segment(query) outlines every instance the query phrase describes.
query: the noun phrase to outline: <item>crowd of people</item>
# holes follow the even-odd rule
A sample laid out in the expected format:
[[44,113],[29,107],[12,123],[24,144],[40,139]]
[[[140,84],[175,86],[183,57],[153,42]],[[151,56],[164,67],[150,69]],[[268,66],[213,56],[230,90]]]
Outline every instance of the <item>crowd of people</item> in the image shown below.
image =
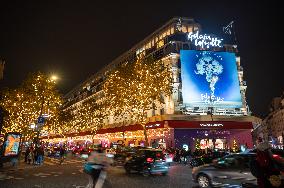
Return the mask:
[[27,146],[25,153],[25,162],[29,164],[42,165],[44,160],[44,146],[36,146],[32,145],[28,147]]
[[[33,144],[26,148],[24,155],[25,155],[25,163],[30,164],[38,165],[42,165],[44,161],[45,153],[45,149],[44,145],[35,145]],[[64,146],[60,146],[59,151],[59,164],[61,164],[63,163],[67,153],[66,146],[62,145]]]

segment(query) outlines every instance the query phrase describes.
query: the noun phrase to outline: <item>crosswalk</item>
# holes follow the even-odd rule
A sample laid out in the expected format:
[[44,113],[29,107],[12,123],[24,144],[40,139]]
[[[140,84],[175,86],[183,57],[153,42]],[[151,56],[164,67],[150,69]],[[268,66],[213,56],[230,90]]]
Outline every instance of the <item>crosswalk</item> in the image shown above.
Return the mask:
[[[51,166],[60,165],[60,159],[58,158],[45,157],[43,163],[44,166]],[[78,164],[83,164],[85,161],[81,159],[77,158],[75,158],[69,159],[71,158],[66,158],[61,165],[65,165]],[[25,164],[25,166],[30,165],[24,162],[24,160],[21,160],[21,164]],[[32,164],[31,166],[33,166]]]
[[[61,165],[76,164],[78,163],[83,164],[85,161],[78,159],[68,159],[68,158],[64,160],[62,164],[61,162]],[[60,164],[60,160],[55,158],[48,158],[50,159],[46,159],[44,162],[45,165],[53,166],[54,165],[58,165]]]

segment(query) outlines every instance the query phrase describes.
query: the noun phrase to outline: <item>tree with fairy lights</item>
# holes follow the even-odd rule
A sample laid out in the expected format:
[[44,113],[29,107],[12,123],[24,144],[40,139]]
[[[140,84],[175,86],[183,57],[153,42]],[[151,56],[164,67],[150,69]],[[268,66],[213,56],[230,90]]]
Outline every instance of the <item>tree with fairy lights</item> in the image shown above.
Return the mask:
[[56,89],[55,85],[55,81],[50,78],[46,75],[39,72],[29,75],[19,88],[13,89],[7,89],[2,92],[2,98],[0,102],[0,106],[6,111],[6,115],[4,119],[3,133],[11,131],[19,132],[23,134],[24,138],[29,139],[36,135],[34,133],[34,130],[31,129],[30,125],[35,123],[39,116],[44,115],[47,117],[47,121],[44,125],[43,129],[55,130],[59,126],[58,122],[58,118],[59,108],[62,102],[61,96]]
[[232,148],[233,152],[236,152],[238,149],[238,147],[236,139],[234,137],[233,142],[233,147]]
[[197,150],[201,149],[200,144],[200,139],[196,139],[195,146],[195,147]]
[[82,130],[90,131],[95,132],[102,127],[103,121],[107,113],[105,111],[105,105],[104,101],[100,100],[95,100],[95,99],[91,97],[83,102],[82,103],[73,113],[74,118],[73,123],[73,128],[76,132],[80,132]]
[[117,119],[125,121],[132,120],[130,121],[143,125],[144,133],[146,144],[148,145],[147,131],[145,126],[147,122],[147,111],[153,109],[157,106],[161,106],[165,102],[164,98],[172,95],[172,75],[171,64],[159,60],[155,60],[152,58],[141,58],[133,62],[128,62],[121,65],[112,72],[108,76],[104,84],[104,91],[108,108],[108,112]]

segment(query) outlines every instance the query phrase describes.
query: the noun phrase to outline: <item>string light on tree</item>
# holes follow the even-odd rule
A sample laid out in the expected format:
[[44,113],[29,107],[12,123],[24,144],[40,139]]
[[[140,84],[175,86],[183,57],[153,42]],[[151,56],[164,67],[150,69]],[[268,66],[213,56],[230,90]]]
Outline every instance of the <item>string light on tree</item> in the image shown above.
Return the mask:
[[200,143],[200,139],[196,139],[195,146],[196,149],[201,149]]
[[232,146],[233,152],[236,152],[238,149],[238,147],[236,139],[234,137],[233,142],[233,148]]
[[148,143],[148,137],[146,129],[147,117],[147,111],[152,109],[164,103],[165,102],[162,96],[170,96],[172,93],[172,72],[170,64],[166,64],[162,61],[156,61],[152,58],[141,58],[136,61],[123,64],[110,74],[104,84],[104,91],[109,108],[108,110],[113,117],[131,120],[143,126],[144,135],[146,142],[146,146]]

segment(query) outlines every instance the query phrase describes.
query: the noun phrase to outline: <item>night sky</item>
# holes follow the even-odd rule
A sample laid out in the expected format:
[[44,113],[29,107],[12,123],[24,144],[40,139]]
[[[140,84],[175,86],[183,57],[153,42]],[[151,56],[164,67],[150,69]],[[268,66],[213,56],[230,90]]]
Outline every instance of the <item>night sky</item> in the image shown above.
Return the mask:
[[124,52],[165,23],[174,16],[191,17],[201,24],[204,32],[215,33],[222,36],[222,27],[234,19],[242,65],[244,69],[244,78],[247,82],[247,101],[254,115],[262,116],[267,114],[269,105],[272,98],[281,95],[284,90],[284,62],[282,58],[283,52],[283,11],[280,4],[272,1],[262,5],[258,0],[253,3],[231,3],[219,1],[214,2],[208,0],[201,3],[194,1],[172,1],[168,4],[164,1],[143,1],[143,3],[134,3],[130,1],[126,3],[110,3],[100,4],[93,1],[77,1],[72,3],[68,1],[48,1],[44,3],[25,1],[25,2],[5,4],[0,2],[0,56],[6,60],[4,79],[0,82],[2,87],[16,88],[29,72],[41,71],[47,73],[56,73],[60,78],[58,85],[60,92],[66,93]]

